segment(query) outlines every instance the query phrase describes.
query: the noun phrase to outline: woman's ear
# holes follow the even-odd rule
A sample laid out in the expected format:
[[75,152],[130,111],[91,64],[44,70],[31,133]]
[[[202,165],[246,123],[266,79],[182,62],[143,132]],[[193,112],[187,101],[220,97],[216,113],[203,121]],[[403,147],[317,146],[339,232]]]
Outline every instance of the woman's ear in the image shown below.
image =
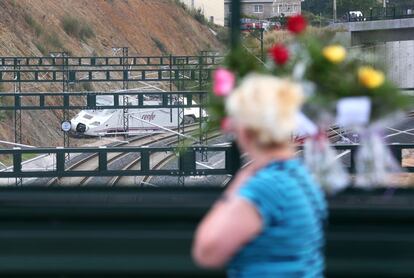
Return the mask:
[[254,133],[251,131],[245,128],[238,126],[240,127],[235,128],[236,134],[236,138],[240,148],[245,152],[248,152],[252,150],[254,143]]

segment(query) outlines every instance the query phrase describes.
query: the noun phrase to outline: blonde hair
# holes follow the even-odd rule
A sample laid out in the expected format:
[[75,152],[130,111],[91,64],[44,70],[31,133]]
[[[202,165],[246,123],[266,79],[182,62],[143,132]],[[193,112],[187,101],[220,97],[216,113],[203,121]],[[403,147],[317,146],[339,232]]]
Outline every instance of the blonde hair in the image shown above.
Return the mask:
[[240,85],[228,98],[226,104],[226,110],[236,123],[240,124],[255,135],[255,141],[262,146],[269,146],[277,144],[283,144],[289,141],[297,125],[297,115],[304,100],[304,96],[301,86],[287,79],[282,79],[268,75],[251,74],[244,79]]

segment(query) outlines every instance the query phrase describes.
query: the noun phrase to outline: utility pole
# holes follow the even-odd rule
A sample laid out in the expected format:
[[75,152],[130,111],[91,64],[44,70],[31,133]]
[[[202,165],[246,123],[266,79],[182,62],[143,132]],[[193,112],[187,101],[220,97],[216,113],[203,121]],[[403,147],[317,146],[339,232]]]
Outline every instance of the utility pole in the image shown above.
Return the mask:
[[[128,52],[129,48],[127,47],[122,47],[122,56],[123,76],[123,86],[124,94],[129,88],[129,81],[128,83],[129,77],[129,71],[128,73],[129,61],[128,56],[129,56]],[[125,133],[124,138],[128,138],[129,126],[129,111],[127,107],[125,106],[129,105],[128,102],[128,97],[127,95],[123,95],[123,106],[124,104],[123,113],[123,128]]]
[[[129,48],[127,47],[113,47],[112,50],[114,55],[119,53],[121,50],[122,56],[120,59],[120,64],[122,67],[122,71],[123,89],[124,93],[128,92],[129,86],[129,52]],[[124,106],[122,115],[123,123],[123,130],[125,139],[129,138],[128,137],[129,129],[129,114],[128,105],[129,96],[125,94],[123,94],[122,97],[122,103]]]
[[337,0],[333,0],[333,16],[334,24],[337,20]]
[[387,6],[387,0],[383,0],[383,8],[386,8]]
[[[20,144],[22,143],[22,110],[20,109],[22,104],[21,103],[21,97],[19,96],[20,97],[15,96],[15,106],[19,108],[14,110],[14,125],[15,139],[15,143]],[[21,92],[20,63],[20,59],[14,58],[14,81],[15,79],[14,86],[14,93],[16,94],[20,94]],[[16,186],[21,186],[23,183],[23,179],[24,178],[20,177],[15,179],[15,182]]]
[[240,42],[240,19],[241,9],[240,11],[241,5],[240,0],[232,0],[231,5],[231,21],[230,25],[231,27],[231,49],[235,49],[239,46]]

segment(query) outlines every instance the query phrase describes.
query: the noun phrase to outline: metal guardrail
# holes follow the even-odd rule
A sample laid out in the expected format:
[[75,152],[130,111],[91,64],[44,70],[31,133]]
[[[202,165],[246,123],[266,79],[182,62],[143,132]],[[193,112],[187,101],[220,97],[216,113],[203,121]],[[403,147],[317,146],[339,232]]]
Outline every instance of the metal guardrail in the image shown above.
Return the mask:
[[[208,92],[199,91],[195,92],[185,91],[181,92],[177,91],[173,92],[142,92],[127,91],[123,92],[71,92],[49,93],[36,92],[24,93],[0,93],[0,111],[7,110],[37,110],[88,109],[92,110],[99,109],[121,109],[168,108],[197,108],[206,106],[205,102],[208,98]],[[137,104],[130,103],[122,104],[120,100],[122,96],[127,96],[131,98],[136,98]],[[113,105],[105,104],[98,104],[99,97],[112,98]],[[146,98],[160,101],[157,105],[147,103]],[[184,98],[184,105],[177,102],[180,98]],[[54,105],[50,104],[48,100],[53,97]],[[25,99],[30,100],[30,104],[25,104]],[[79,104],[73,104],[74,100]],[[60,104],[55,103],[60,100]],[[200,100],[205,100],[201,104]]]
[[[83,176],[87,177],[100,176],[193,176],[216,175],[231,175],[235,173],[239,167],[239,163],[237,150],[233,147],[214,147],[196,146],[183,149],[179,153],[176,147],[153,148],[141,147],[124,147],[112,148],[108,147],[94,148],[48,148],[26,149],[19,148],[9,149],[0,149],[0,155],[4,155],[13,158],[13,168],[6,171],[0,171],[0,178],[54,177],[78,177]],[[131,153],[138,154],[141,158],[141,166],[139,170],[114,170],[108,169],[108,155],[111,153]],[[79,154],[80,153],[96,154],[99,158],[97,168],[93,170],[84,171],[78,170],[68,170],[65,166],[65,156],[70,155]],[[42,170],[22,169],[22,158],[24,154],[41,155],[48,154],[55,158],[56,162],[56,169]],[[178,168],[173,170],[159,169],[151,169],[151,154],[159,152],[177,152]],[[198,159],[196,153],[200,152],[224,154],[224,167],[217,169],[201,169],[197,168]],[[355,173],[355,156],[359,145],[335,145],[336,150],[342,153],[346,166],[351,173]],[[414,144],[399,144],[389,146],[395,158],[402,164],[402,151],[408,149],[414,149]],[[414,172],[414,167],[410,166],[405,166],[401,168],[408,172]]]
[[[212,147],[197,146],[179,150],[173,147],[150,148],[148,147],[123,147],[77,148],[48,148],[26,149],[15,148],[13,149],[0,149],[0,155],[10,155],[13,159],[13,168],[0,171],[0,178],[61,177],[73,177],[114,176],[192,176],[221,175],[234,174],[238,167],[238,161],[234,159],[234,154],[238,151],[231,147]],[[140,157],[140,170],[111,170],[108,166],[108,155],[111,153],[124,153],[135,154]],[[31,169],[26,170],[22,169],[22,156],[26,154],[39,155],[48,154],[55,157],[56,163],[56,168],[47,170]],[[81,154],[96,154],[98,157],[98,164],[96,169],[92,170],[71,170],[66,168],[66,158],[68,155]],[[156,169],[151,169],[151,155],[155,153],[164,153],[166,152],[175,152],[179,162],[177,168],[172,170]],[[197,152],[218,153],[224,154],[224,167],[216,169],[199,169],[197,166]]]
[[[355,161],[355,157],[357,153],[359,145],[335,145],[334,147],[337,151],[342,152],[342,156],[345,157],[349,154],[349,159],[345,161],[344,162],[346,166],[346,167],[350,173],[355,173],[356,168]],[[408,166],[404,166],[402,165],[403,159],[403,150],[414,150],[414,144],[391,144],[393,145],[389,145],[391,152],[394,157],[400,164],[403,170],[407,172],[414,172],[414,167]]]

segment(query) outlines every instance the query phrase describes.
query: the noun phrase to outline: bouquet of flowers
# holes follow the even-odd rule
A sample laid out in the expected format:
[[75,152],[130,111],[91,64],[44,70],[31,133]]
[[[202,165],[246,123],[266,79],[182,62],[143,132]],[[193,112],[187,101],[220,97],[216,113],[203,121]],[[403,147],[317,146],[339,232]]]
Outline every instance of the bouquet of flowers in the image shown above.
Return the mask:
[[[349,184],[349,178],[335,152],[331,147],[325,133],[326,128],[334,124],[343,128],[352,128],[358,131],[364,130],[359,151],[357,157],[357,184],[364,186],[383,183],[386,172],[395,168],[395,164],[378,131],[380,126],[379,120],[403,110],[410,104],[409,100],[384,75],[385,70],[378,61],[366,59],[364,53],[348,51],[344,46],[330,38],[321,39],[306,32],[307,26],[306,19],[299,15],[288,18],[287,28],[293,35],[293,39],[287,44],[277,44],[269,49],[267,60],[262,62],[243,48],[236,49],[228,55],[222,68],[215,71],[213,78],[213,95],[209,113],[212,125],[227,128],[229,121],[226,117],[224,106],[225,97],[230,94],[233,89],[244,76],[251,72],[259,72],[290,78],[301,84],[307,96],[307,102],[300,117],[310,132],[304,147],[305,160],[309,167],[321,184],[328,192],[335,193]],[[374,123],[374,128],[367,128]]]

